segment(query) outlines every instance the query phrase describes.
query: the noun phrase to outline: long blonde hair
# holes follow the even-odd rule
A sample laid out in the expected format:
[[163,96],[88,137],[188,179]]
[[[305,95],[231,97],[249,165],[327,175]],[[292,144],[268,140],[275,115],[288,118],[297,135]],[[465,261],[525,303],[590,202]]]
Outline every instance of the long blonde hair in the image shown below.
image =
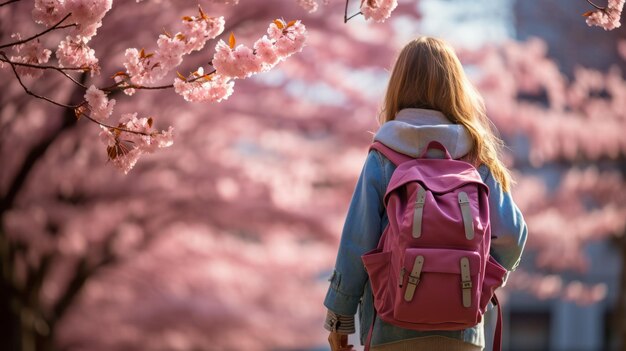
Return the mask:
[[442,40],[430,37],[421,37],[408,43],[399,54],[391,75],[380,117],[380,124],[393,120],[399,111],[406,108],[419,108],[437,110],[443,113],[451,122],[463,125],[468,131],[473,141],[473,147],[467,157],[470,162],[476,164],[485,164],[491,171],[496,180],[499,181],[505,191],[509,191],[512,181],[510,173],[501,160],[502,141],[495,133],[495,129],[486,115],[483,99],[465,75],[463,68],[452,47]]

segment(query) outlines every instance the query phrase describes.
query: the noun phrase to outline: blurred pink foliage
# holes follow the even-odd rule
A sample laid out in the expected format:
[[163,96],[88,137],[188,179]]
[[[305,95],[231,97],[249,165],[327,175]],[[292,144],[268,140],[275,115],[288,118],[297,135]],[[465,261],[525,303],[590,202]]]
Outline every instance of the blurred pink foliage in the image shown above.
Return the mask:
[[[59,348],[90,350],[291,349],[313,347],[324,341],[322,300],[348,201],[363,162],[387,75],[385,71],[399,46],[400,27],[361,21],[341,22],[345,2],[267,0],[263,6],[252,6],[246,1],[202,1],[204,12],[224,16],[225,33],[217,36],[218,53],[190,52],[181,65],[184,78],[171,78],[186,100],[217,100],[228,95],[230,79],[258,70],[260,74],[237,82],[237,92],[220,103],[189,103],[166,91],[136,89],[134,96],[104,94],[111,77],[123,67],[127,47],[149,47],[163,28],[179,23],[181,14],[197,13],[196,4],[166,0],[115,2],[90,42],[68,41],[66,33],[55,32],[40,42],[43,48],[65,42],[56,55],[61,64],[98,67],[102,75],[84,75],[86,90],[49,71],[41,79],[25,78],[37,92],[66,103],[86,99],[90,113],[103,121],[113,114],[123,116],[124,127],[146,131],[170,123],[176,128],[177,144],[143,159],[127,177],[106,165],[107,153],[102,150],[99,131],[109,148],[121,145],[107,129],[97,130],[62,109],[25,95],[6,64],[0,73],[6,84],[0,97],[0,191],[2,195],[0,241],[15,248],[10,282],[18,292],[39,295],[39,299],[18,302],[25,311],[36,311],[28,324],[41,339],[52,335]],[[489,114],[506,139],[516,143],[507,156],[519,182],[513,192],[530,225],[529,250],[536,252],[536,264],[543,273],[522,270],[511,275],[510,287],[529,291],[543,298],[562,298],[587,304],[604,298],[607,287],[566,280],[556,273],[565,270],[583,271],[589,266],[583,250],[588,243],[624,234],[626,211],[623,176],[614,166],[624,158],[625,88],[622,71],[612,67],[603,72],[580,67],[570,81],[547,55],[546,45],[538,39],[460,53],[487,102]],[[309,33],[303,51],[267,71],[280,35],[274,18],[301,18]],[[0,21],[0,42],[9,42],[11,33],[37,33],[31,18],[32,4],[21,3],[0,9],[0,18],[12,17],[12,21]],[[209,59],[229,60],[240,54],[252,69],[205,77]],[[166,59],[176,64],[182,51],[164,33],[149,60]],[[395,12],[416,21],[421,17],[415,6],[400,2]],[[558,182],[549,182],[535,169],[558,164]],[[131,91],[135,74],[132,69],[115,77]],[[165,127],[158,142],[170,144],[171,129]],[[138,134],[132,145],[156,146]],[[75,61],[62,59],[67,51],[78,50]],[[138,49],[130,55],[138,65],[143,57]],[[93,26],[96,17],[85,19],[85,27]],[[42,48],[27,57],[39,60]],[[236,45],[230,45],[230,32],[236,33]],[[64,14],[52,12],[48,15],[60,20]]]
[[[512,138],[522,136],[529,143],[527,155],[521,150],[512,150],[517,155],[510,155],[511,165],[519,170],[566,162],[568,166],[560,166],[558,184],[548,187],[541,176],[516,173],[518,183],[513,192],[530,228],[528,248],[536,253],[535,264],[540,268],[550,271],[573,270],[582,273],[587,271],[589,264],[585,248],[588,243],[623,235],[626,227],[626,193],[619,190],[626,186],[626,182],[618,167],[605,167],[599,168],[598,164],[623,163],[626,147],[623,132],[626,128],[626,82],[621,71],[616,65],[605,72],[578,67],[571,81],[558,68],[557,64],[547,57],[547,49],[542,40],[535,38],[521,43],[513,42],[464,55],[466,62],[480,67],[475,81],[486,100],[488,113],[505,137]],[[512,274],[511,287],[530,291],[541,297],[560,297],[582,303],[593,303],[605,297],[607,287],[602,284],[588,288],[579,282],[564,283],[558,275]]]

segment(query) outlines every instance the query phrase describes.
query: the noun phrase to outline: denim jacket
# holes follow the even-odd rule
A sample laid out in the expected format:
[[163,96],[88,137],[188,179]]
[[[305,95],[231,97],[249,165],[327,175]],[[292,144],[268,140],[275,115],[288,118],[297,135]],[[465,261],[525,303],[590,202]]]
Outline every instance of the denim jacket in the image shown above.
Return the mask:
[[[373,298],[367,274],[361,260],[361,255],[377,246],[379,239],[388,222],[383,202],[383,197],[392,174],[396,166],[379,152],[372,150],[368,154],[351,200],[343,230],[334,271],[330,279],[330,285],[324,303],[329,310],[339,315],[354,316],[358,307],[360,322],[360,341],[364,344],[374,316]],[[416,157],[431,140],[440,141],[448,150],[453,158],[460,158],[471,149],[472,144],[468,132],[460,125],[451,123],[444,115],[437,111],[418,109],[406,109],[399,112],[395,120],[385,123],[376,134],[375,139],[395,150]],[[483,180],[489,188],[490,219],[492,236],[491,255],[510,272],[518,266],[526,240],[527,228],[521,213],[513,201],[510,193],[504,192],[487,167],[483,165],[478,170]],[[483,323],[464,330],[452,331],[414,331],[393,326],[377,318],[372,335],[372,346],[402,340],[426,336],[439,335],[461,340],[481,347],[485,347]]]

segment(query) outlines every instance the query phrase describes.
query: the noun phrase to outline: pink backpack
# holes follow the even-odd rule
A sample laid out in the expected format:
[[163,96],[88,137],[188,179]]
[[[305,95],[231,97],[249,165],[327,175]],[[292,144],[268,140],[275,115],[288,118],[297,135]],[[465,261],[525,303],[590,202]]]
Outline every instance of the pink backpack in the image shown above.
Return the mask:
[[[389,224],[384,231],[376,249],[363,255],[362,259],[368,274],[374,297],[374,304],[377,315],[386,322],[402,328],[424,331],[435,330],[460,330],[475,326],[481,320],[489,301],[493,299],[498,304],[493,291],[502,284],[506,271],[489,254],[491,238],[489,216],[488,189],[475,167],[466,162],[452,159],[443,145],[433,140],[417,160],[396,152],[377,141],[370,148],[379,151],[397,166],[390,180],[384,199]],[[498,315],[494,350],[500,350],[501,319]],[[446,155],[441,159],[426,158],[427,151],[437,149]],[[366,343],[369,348],[372,329]]]

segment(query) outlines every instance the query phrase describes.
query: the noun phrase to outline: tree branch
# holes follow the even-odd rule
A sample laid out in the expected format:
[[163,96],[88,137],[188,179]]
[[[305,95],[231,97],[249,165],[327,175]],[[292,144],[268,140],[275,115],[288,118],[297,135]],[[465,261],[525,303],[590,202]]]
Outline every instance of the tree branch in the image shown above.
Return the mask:
[[[346,2],[344,14],[344,23],[346,23],[351,19],[363,13],[360,11],[348,17],[348,10],[349,0],[346,0]],[[361,5],[363,2],[362,0]]]
[[38,267],[29,267],[25,285],[23,289],[25,293],[24,299],[25,305],[33,307],[39,311],[41,310],[40,305],[40,294],[42,286],[50,268],[55,255],[54,253],[44,254],[41,258]]
[[590,5],[599,10],[603,11],[607,8],[605,7],[601,7],[597,5],[590,0],[586,0]]
[[[4,58],[0,57],[0,61],[4,62],[18,66],[21,66],[45,70],[50,69],[54,70],[62,74],[71,81],[81,87],[87,89],[87,87],[70,76],[65,70],[78,70],[85,71],[90,69],[84,68],[72,67],[64,68],[53,66],[46,66],[23,63],[12,61],[10,61]],[[5,57],[7,55],[1,55]]]
[[362,15],[362,12],[360,11],[356,13],[347,18],[344,23],[345,23],[351,19],[359,15]]
[[85,117],[89,120],[97,124],[106,128],[117,130],[129,133],[142,135],[147,136],[152,136],[150,135],[152,134],[139,131],[135,131],[122,127],[116,127],[99,121],[88,115],[84,113],[80,113],[82,114],[80,115]]
[[[45,70],[50,69],[60,71],[83,71],[89,70],[89,67],[60,67],[49,65],[39,65],[19,62],[11,61],[5,58],[0,58],[0,61],[19,66],[29,67],[32,68]],[[6,55],[2,55],[5,56],[6,58]]]
[[12,3],[20,1],[21,0],[10,0],[2,3],[0,3],[0,7],[11,4]]
[[[173,84],[158,86],[141,86],[130,84],[126,86],[120,86],[121,82],[101,89],[99,90],[110,92],[121,90],[122,91],[127,89],[150,90],[159,90],[173,88],[174,86]],[[202,76],[196,77],[187,81],[188,82],[194,82],[202,78],[206,78],[215,73],[216,73],[216,69],[213,69],[212,71]]]
[[115,241],[118,238],[119,232],[114,230],[107,238],[102,249],[101,256],[99,260],[95,263],[90,265],[88,261],[92,258],[92,253],[86,253],[77,264],[74,275],[68,284],[64,292],[59,299],[54,305],[52,309],[51,324],[58,322],[65,314],[68,308],[71,306],[89,278],[96,274],[102,267],[112,264],[119,258],[114,252],[113,246]]
[[15,66],[8,58],[4,52],[0,52],[0,56],[3,56],[8,63],[10,64],[13,71],[18,81],[24,90],[27,94],[46,101],[58,106],[73,109],[80,105],[69,105],[63,104],[41,95],[34,93],[25,86],[18,73]]
[[54,30],[59,29],[67,28],[69,27],[76,26],[76,24],[71,24],[63,26],[60,26],[61,23],[71,16],[71,13],[69,13],[65,16],[61,20],[51,27],[43,31],[28,38],[14,42],[2,45],[0,45],[0,49],[13,46],[22,44],[37,38],[46,34]]

